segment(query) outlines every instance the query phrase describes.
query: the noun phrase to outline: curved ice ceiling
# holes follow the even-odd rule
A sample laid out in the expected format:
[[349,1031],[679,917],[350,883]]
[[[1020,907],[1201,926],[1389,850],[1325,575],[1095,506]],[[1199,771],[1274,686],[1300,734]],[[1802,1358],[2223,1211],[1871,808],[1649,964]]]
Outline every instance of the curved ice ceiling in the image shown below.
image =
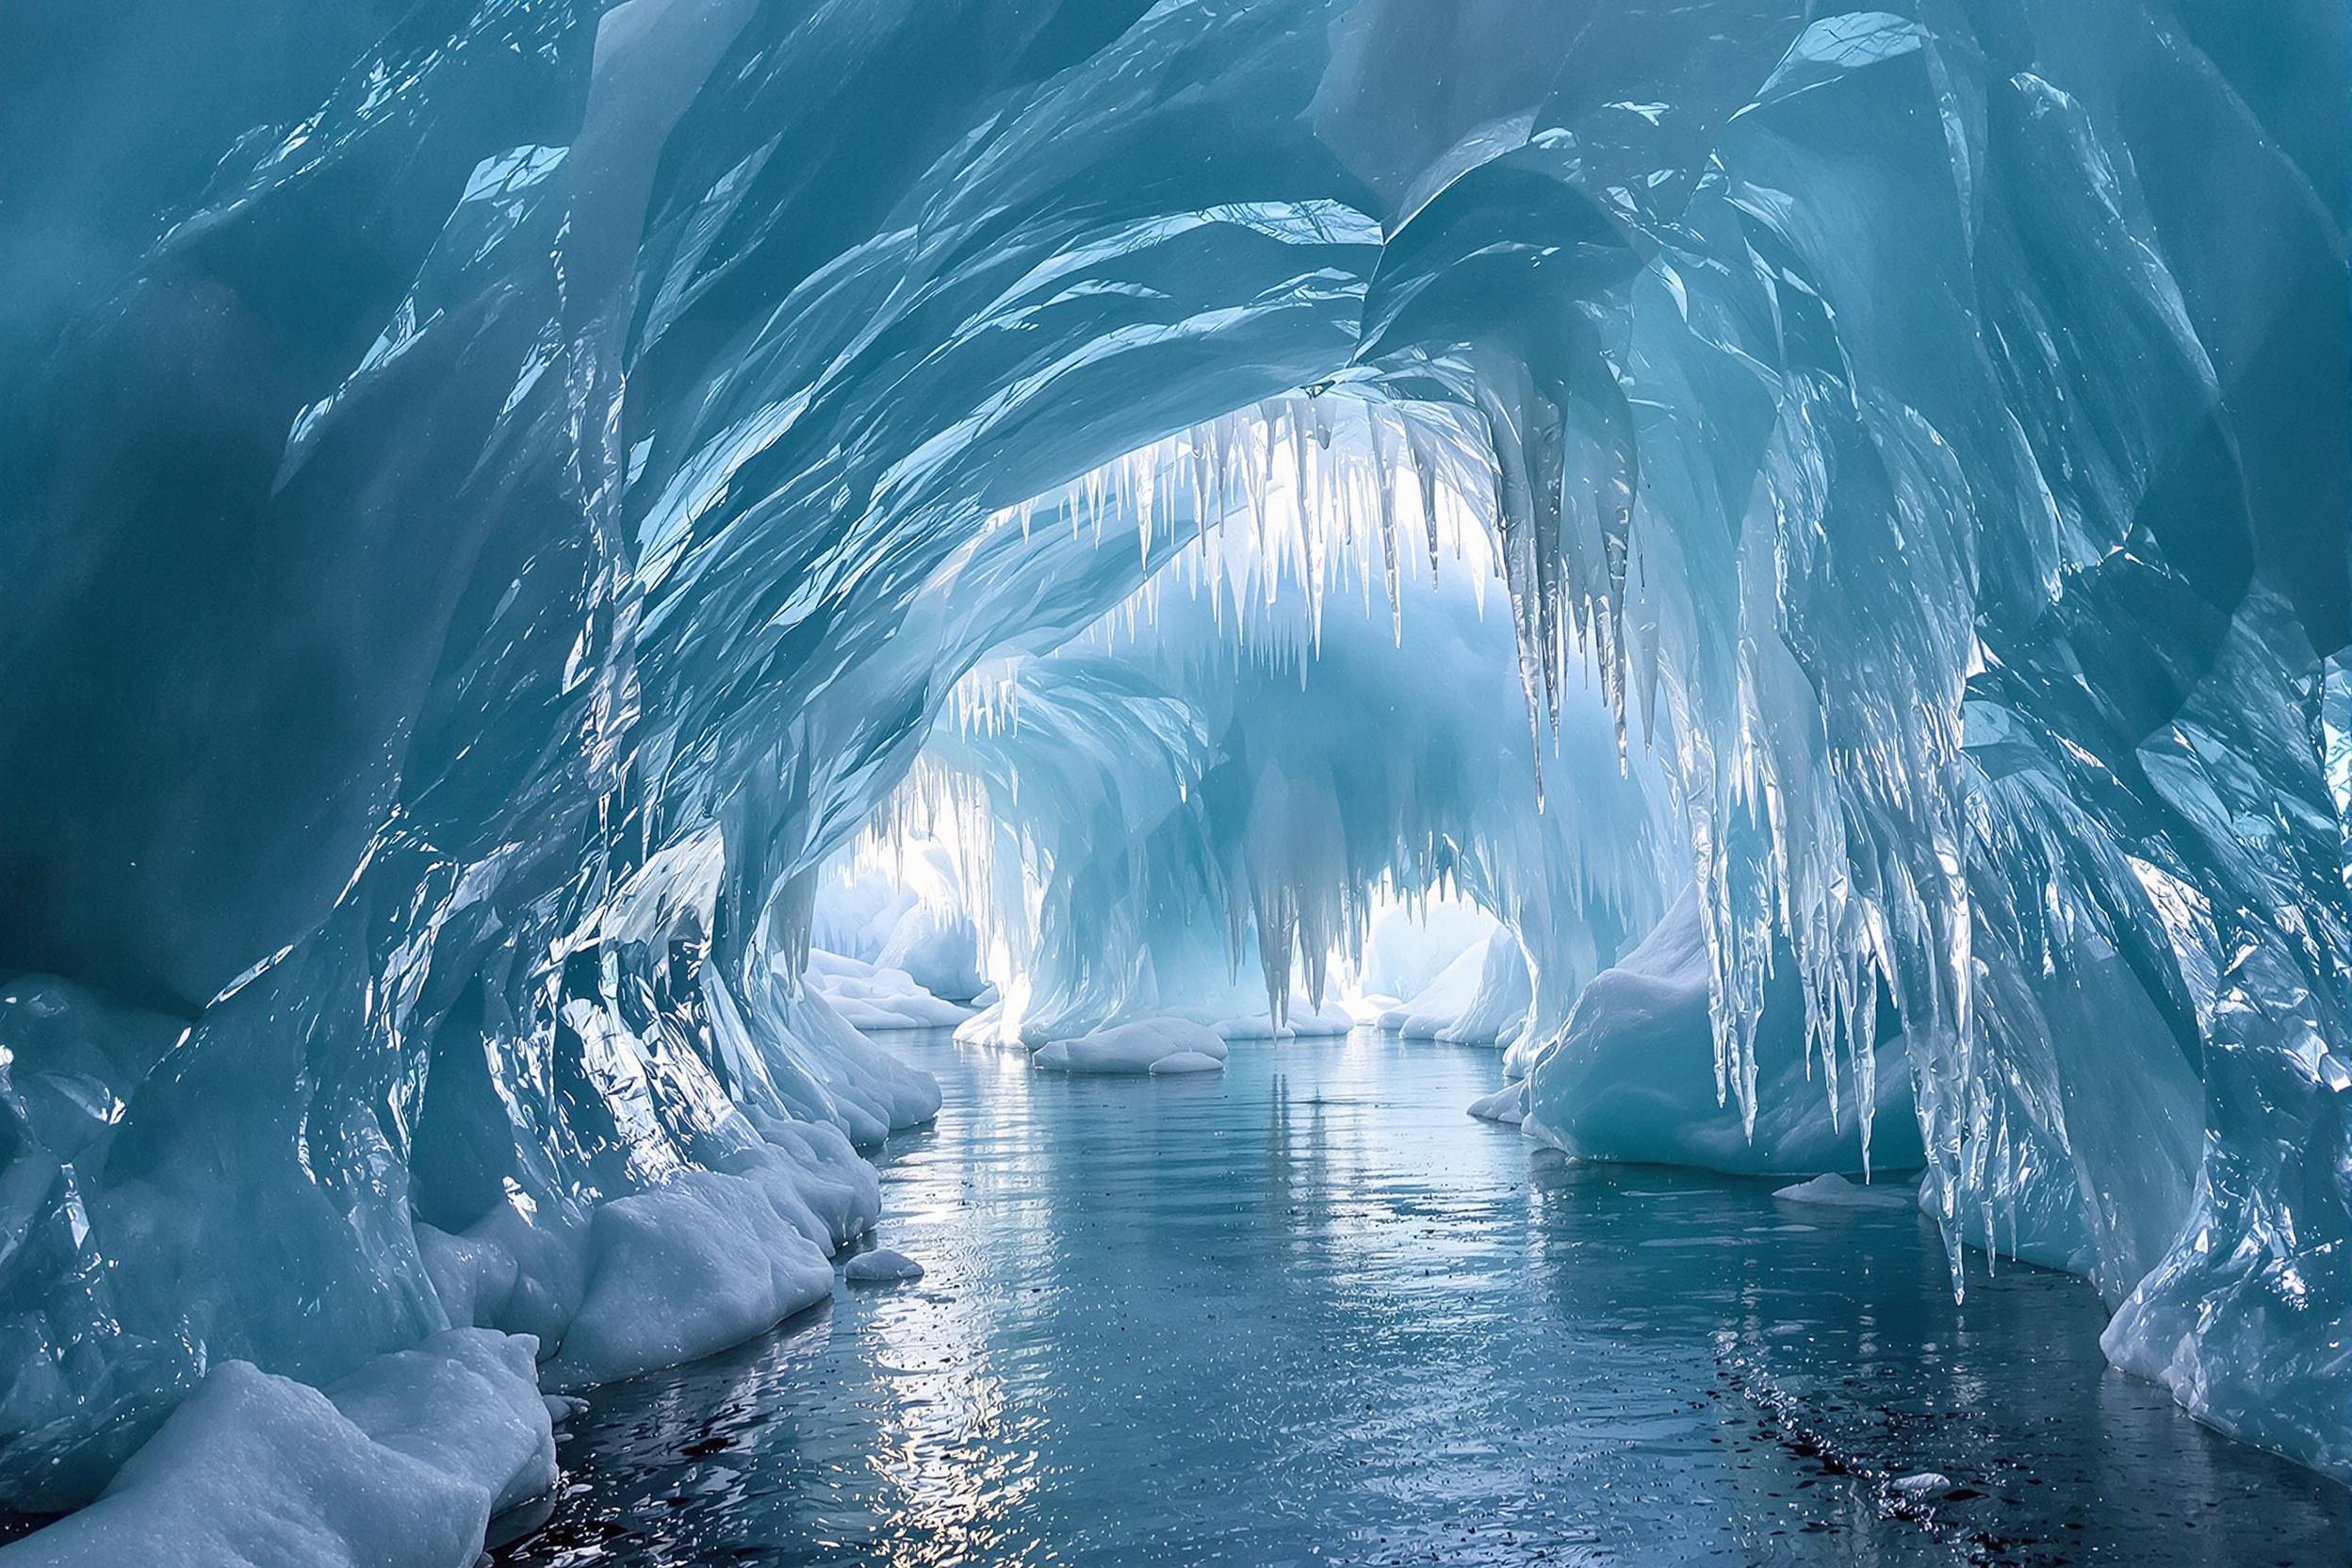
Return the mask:
[[[209,1361],[235,1354],[315,1379],[438,1326],[458,1231],[585,1225],[597,1199],[668,1193],[705,1169],[778,1194],[767,1221],[823,1249],[872,1209],[848,1137],[922,1106],[768,981],[796,945],[811,873],[898,780],[954,680],[1004,643],[1062,641],[1144,575],[988,519],[1175,432],[1291,388],[1447,408],[1483,433],[1512,616],[1539,710],[1590,646],[1638,743],[1652,734],[1684,802],[1712,979],[1719,1086],[1754,1116],[1756,1023],[1776,942],[1795,965],[1815,1049],[1860,1070],[1891,1005],[1902,1031],[1949,1232],[2087,1269],[2120,1307],[2108,1348],[2227,1430],[2351,1472],[2352,1121],[2345,1032],[2347,448],[2343,15],[2329,7],[1952,2],[1820,18],[1779,5],[1313,4],[426,4],[370,46],[366,13],[303,24],[221,3],[106,48],[28,41],[55,79],[0,108],[24,220],[7,247],[10,614],[0,627],[0,1030],[9,1054],[7,1494],[32,1503],[83,1496]],[[597,1300],[596,1281],[523,1286],[471,1312],[553,1333]],[[201,71],[204,47],[276,68]]]

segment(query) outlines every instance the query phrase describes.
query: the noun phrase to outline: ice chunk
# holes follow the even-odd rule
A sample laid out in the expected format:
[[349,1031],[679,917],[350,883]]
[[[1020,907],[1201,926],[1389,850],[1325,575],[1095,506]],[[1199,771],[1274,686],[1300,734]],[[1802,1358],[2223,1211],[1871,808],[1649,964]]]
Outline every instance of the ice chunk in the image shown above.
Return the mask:
[[1858,1185],[1838,1175],[1831,1172],[1774,1191],[1773,1198],[1779,1201],[1819,1207],[1887,1211],[1918,1211],[1920,1198],[1915,1182],[1903,1182],[1889,1185]]
[[1178,1019],[1152,1019],[1118,1025],[1074,1038],[1049,1043],[1032,1054],[1031,1061],[1037,1068],[1074,1073],[1123,1074],[1166,1071],[1184,1071],[1221,1069],[1228,1054],[1227,1042],[1211,1029]]
[[1525,1084],[1521,1082],[1508,1084],[1490,1094],[1478,1099],[1468,1108],[1468,1114],[1474,1117],[1511,1126],[1521,1125],[1525,1119]]
[[705,1356],[751,1337],[829,1295],[833,1277],[823,1226],[795,1191],[791,1171],[761,1158],[748,1161],[743,1174],[721,1170],[686,1170],[647,1190],[612,1200],[597,1208],[588,1233],[589,1266],[581,1304],[566,1328],[549,1374],[559,1383],[574,1387]]
[[907,1282],[922,1278],[924,1272],[923,1266],[901,1253],[886,1248],[874,1248],[853,1255],[844,1266],[843,1278],[852,1284]]

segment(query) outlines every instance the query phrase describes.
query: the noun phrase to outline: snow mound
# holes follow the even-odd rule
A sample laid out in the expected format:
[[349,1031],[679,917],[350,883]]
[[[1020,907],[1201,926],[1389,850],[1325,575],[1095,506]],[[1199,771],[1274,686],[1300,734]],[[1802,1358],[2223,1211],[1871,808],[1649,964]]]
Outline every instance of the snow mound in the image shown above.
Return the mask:
[[1070,1039],[1050,1043],[1032,1054],[1032,1064],[1041,1069],[1085,1074],[1139,1074],[1161,1070],[1176,1071],[1200,1070],[1189,1063],[1195,1057],[1221,1068],[1228,1054],[1227,1042],[1212,1029],[1181,1019],[1152,1019],[1118,1025]]
[[431,1337],[411,1349],[376,1358],[322,1391],[235,1360],[217,1364],[89,1507],[0,1550],[3,1568],[471,1568],[492,1514],[547,1491],[557,1477],[553,1435],[536,1380],[534,1341],[480,1330],[453,1330]]
[[974,1008],[939,997],[923,987],[904,969],[873,963],[819,949],[811,949],[806,981],[808,989],[822,998],[854,1027],[870,1031],[952,1027],[973,1016]]
[[1511,929],[1497,925],[1485,938],[1463,950],[1415,995],[1380,1017],[1380,1026],[1411,1038],[1430,1038],[1451,1043],[1513,1045],[1524,1034],[1534,1001],[1533,980],[1520,941]]
[[1917,1187],[1907,1183],[1897,1186],[1858,1185],[1833,1172],[1774,1191],[1775,1200],[1819,1207],[1890,1211],[1918,1209]]

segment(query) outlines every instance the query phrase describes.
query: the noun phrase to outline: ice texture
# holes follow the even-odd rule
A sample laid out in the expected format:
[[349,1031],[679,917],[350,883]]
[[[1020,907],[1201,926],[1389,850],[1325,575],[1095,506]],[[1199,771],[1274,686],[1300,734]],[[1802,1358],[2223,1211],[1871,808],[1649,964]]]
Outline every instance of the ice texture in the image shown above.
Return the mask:
[[[1354,0],[794,8],[751,0],[463,0],[402,10],[190,4],[62,22],[11,57],[28,90],[0,94],[0,374],[15,416],[0,422],[0,1497],[39,1509],[89,1500],[177,1406],[229,1424],[464,1322],[526,1323],[580,1377],[691,1352],[794,1302],[875,1205],[859,1147],[930,1113],[937,1092],[857,1037],[804,976],[823,880],[935,743],[977,799],[1086,763],[1040,831],[1104,848],[1092,874],[1054,845],[1020,1017],[1092,1028],[1207,981],[1245,948],[1279,1014],[1383,897],[1468,889],[1512,928],[1530,965],[1526,1105],[1576,1078],[1576,994],[1649,923],[1601,930],[1583,857],[1621,779],[1659,776],[1704,956],[1706,1043],[1661,1043],[1673,1105],[1769,1149],[1796,1117],[1886,1152],[1904,1078],[1959,1288],[1973,1247],[2066,1262],[2117,1303],[2106,1350],[2223,1429],[2352,1478],[2352,1071],[2345,1012],[2352,792],[2344,8],[2144,0],[1819,12],[1794,5]],[[1232,601],[1149,589],[1208,527],[1288,549],[1273,619],[1325,641],[1312,696],[1275,706],[1284,636],[1100,638],[1112,612],[1164,628]],[[1502,593],[1489,619],[1418,613],[1400,542],[1444,510],[1489,543]],[[1217,859],[1125,809],[1211,782],[1217,735],[1280,757],[1199,824]],[[1425,653],[1494,628],[1518,690],[1441,706]],[[711,1306],[672,1333],[622,1294],[662,1269],[710,1270]],[[1004,660],[1021,689],[1017,743],[949,710]],[[1130,943],[1163,869],[1178,876],[1193,943]],[[1444,765],[1508,733],[1544,771]]]

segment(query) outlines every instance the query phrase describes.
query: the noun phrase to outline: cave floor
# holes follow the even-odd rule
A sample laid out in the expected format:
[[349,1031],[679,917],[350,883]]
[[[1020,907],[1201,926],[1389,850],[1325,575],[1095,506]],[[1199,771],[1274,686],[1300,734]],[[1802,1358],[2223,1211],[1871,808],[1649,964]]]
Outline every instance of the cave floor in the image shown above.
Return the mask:
[[727,1356],[597,1390],[563,1447],[564,1479],[547,1523],[496,1554],[508,1565],[887,1562],[891,1564],[1870,1563],[2342,1564],[2352,1560],[2352,1493],[2198,1428],[2160,1390],[2107,1369],[2097,1346],[2100,1303],[2081,1281],[1972,1257],[1966,1306],[1954,1306],[1940,1243],[1918,1214],[1810,1209],[1774,1201],[1770,1183],[1642,1167],[1580,1167],[1462,1111],[1498,1080],[1494,1053],[1359,1034],[1338,1040],[1236,1044],[1226,1072],[1176,1079],[1069,1079],[931,1034],[884,1037],[940,1079],[946,1101],[937,1126],[891,1141],[879,1239],[928,1266],[917,1283],[852,1290]]

